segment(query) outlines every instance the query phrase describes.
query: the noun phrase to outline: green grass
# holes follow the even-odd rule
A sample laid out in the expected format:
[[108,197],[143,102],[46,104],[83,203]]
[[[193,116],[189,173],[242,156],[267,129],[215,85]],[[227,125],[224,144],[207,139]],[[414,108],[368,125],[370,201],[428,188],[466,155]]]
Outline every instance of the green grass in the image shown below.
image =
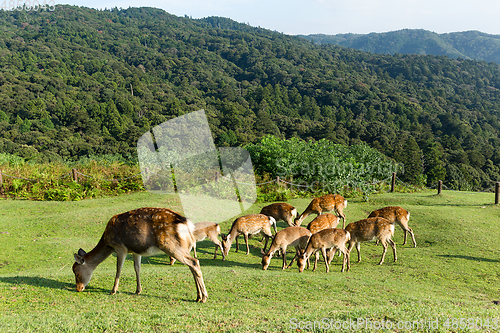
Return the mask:
[[[269,270],[263,271],[260,264],[260,237],[251,238],[251,254],[246,257],[242,241],[239,254],[234,252],[234,243],[225,263],[220,258],[212,260],[214,246],[209,240],[198,243],[197,250],[209,296],[206,304],[195,303],[196,294],[194,281],[188,267],[178,263],[170,267],[166,255],[144,258],[141,272],[143,293],[135,296],[135,279],[131,257],[125,263],[118,294],[109,295],[114,279],[116,260],[112,255],[97,268],[86,290],[81,293],[76,292],[72,273],[73,255],[80,247],[88,251],[96,245],[109,218],[114,214],[144,206],[161,206],[180,211],[179,201],[174,197],[140,193],[75,202],[41,202],[22,200],[0,200],[0,332],[228,332],[319,331],[331,324],[357,324],[357,320],[370,321],[372,326],[361,325],[357,331],[381,331],[376,329],[381,322],[393,324],[392,331],[429,331],[421,327],[411,327],[413,321],[438,322],[438,331],[461,331],[459,318],[464,318],[463,327],[474,320],[491,325],[490,331],[499,331],[498,306],[491,301],[499,300],[499,255],[500,207],[493,204],[493,194],[445,191],[440,197],[431,192],[404,194],[400,193],[372,195],[369,202],[352,198],[345,211],[349,223],[364,218],[371,210],[388,205],[399,205],[411,211],[410,225],[415,232],[418,248],[412,248],[411,241],[402,247],[403,233],[396,225],[395,237],[399,260],[394,264],[392,251],[388,251],[384,265],[377,266],[383,248],[372,243],[361,244],[362,262],[356,263],[357,253],[353,252],[350,272],[340,274],[341,258],[335,257],[327,275],[322,260],[316,272],[309,270],[299,273],[296,266],[286,271],[281,271],[281,258],[273,258]],[[295,199],[289,201],[301,211],[309,204],[309,199]],[[264,203],[253,205],[248,213],[259,212]],[[228,231],[232,221],[221,223],[223,233]],[[278,222],[278,228],[284,228],[284,222]],[[302,225],[312,220],[310,215]]]

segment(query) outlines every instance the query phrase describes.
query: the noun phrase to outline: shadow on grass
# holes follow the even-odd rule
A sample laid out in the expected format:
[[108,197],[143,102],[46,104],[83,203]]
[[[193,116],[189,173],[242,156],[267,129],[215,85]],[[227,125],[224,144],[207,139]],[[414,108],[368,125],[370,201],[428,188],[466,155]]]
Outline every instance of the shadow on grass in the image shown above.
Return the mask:
[[[77,293],[74,283],[69,283],[47,278],[39,277],[19,276],[14,277],[0,277],[0,282],[8,283],[15,286],[24,285],[46,288],[56,289],[60,289],[72,292]],[[154,294],[154,291],[144,292],[138,295],[134,292],[123,290],[116,293],[119,294],[123,294],[132,296],[162,299],[164,298]],[[112,289],[93,287],[89,284],[83,292],[104,294],[113,297],[110,293]],[[196,303],[196,299],[180,298],[179,301]]]
[[19,276],[14,277],[0,277],[0,282],[7,283],[14,285],[25,285],[55,289],[75,290],[76,293],[75,283],[69,283],[47,278],[41,277]]
[[[217,255],[216,259],[213,259],[216,245],[210,241],[201,241],[203,242],[198,242],[196,248],[197,256],[201,266],[232,267],[237,266],[251,268],[262,268],[261,263],[262,254],[260,245],[257,246],[249,245],[250,249],[249,258],[254,258],[255,262],[252,263],[240,262],[231,259],[246,253],[246,248],[245,244],[239,244],[239,250],[237,254],[235,251],[235,243],[231,248],[224,262],[222,259],[222,255],[220,249],[217,250]],[[161,265],[165,265],[170,266],[170,257],[165,254],[161,254],[142,258],[142,264]],[[127,261],[132,261],[133,259],[131,255],[127,256]],[[176,261],[175,265],[183,265]],[[191,254],[194,258],[194,253],[192,250]],[[270,247],[270,243],[268,243],[268,248]]]
[[437,255],[437,257],[449,258],[456,259],[462,259],[474,261],[489,262],[497,263],[500,262],[500,260],[494,259],[484,258],[471,256],[461,255]]

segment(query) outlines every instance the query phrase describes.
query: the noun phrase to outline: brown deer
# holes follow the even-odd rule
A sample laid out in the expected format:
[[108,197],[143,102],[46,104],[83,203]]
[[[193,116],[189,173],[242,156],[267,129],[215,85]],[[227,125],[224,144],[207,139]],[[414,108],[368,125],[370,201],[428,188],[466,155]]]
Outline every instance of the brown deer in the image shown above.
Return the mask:
[[[207,237],[216,245],[215,248],[214,259],[216,259],[217,251],[220,247],[221,252],[223,256],[223,261],[225,257],[222,248],[222,243],[219,241],[218,236],[221,232],[220,226],[216,223],[212,222],[199,222],[194,225],[194,229],[193,234],[195,241],[193,244],[194,257],[197,258],[196,247],[196,242],[202,241]],[[170,259],[170,263],[172,266],[175,262],[175,258],[171,257]]]
[[[304,250],[311,235],[311,232],[307,229],[302,227],[296,226],[292,226],[285,228],[276,233],[274,237],[270,247],[266,254],[263,255],[262,262],[263,270],[267,269],[270,263],[271,258],[277,250],[281,250],[283,258],[283,264],[282,268],[283,270],[292,266],[293,263],[298,256],[300,249]],[[286,251],[288,246],[293,246],[296,250],[295,256],[287,267],[286,260]]]
[[89,282],[96,267],[115,251],[117,258],[117,267],[115,281],[110,294],[115,294],[118,289],[120,275],[127,253],[133,253],[134,266],[137,284],[136,293],[140,294],[142,290],[140,279],[140,273],[141,257],[154,255],[163,252],[189,266],[195,280],[197,291],[197,302],[206,302],[208,295],[204,283],[200,266],[198,260],[190,256],[189,250],[194,242],[193,232],[194,228],[193,223],[181,215],[169,209],[163,208],[141,208],[114,216],[110,219],[98,244],[88,253],[81,249],[74,256],[75,261],[73,268],[76,280],[76,288],[79,292],[83,291]]
[[407,241],[407,233],[410,233],[415,248],[417,246],[413,231],[408,225],[408,222],[410,218],[410,213],[406,210],[401,207],[397,206],[389,206],[387,207],[381,208],[372,212],[368,217],[382,217],[387,219],[393,223],[397,223],[401,227],[404,232],[404,240],[403,245],[405,245]]
[[314,198],[304,212],[295,219],[295,223],[298,227],[306,217],[311,214],[315,214],[320,215],[324,212],[334,211],[335,213],[343,219],[343,227],[345,227],[346,218],[343,212],[344,209],[347,205],[347,201],[342,196],[335,194],[330,194],[320,197]]
[[[350,239],[350,233],[344,229],[328,228],[329,229],[324,229],[312,235],[309,240],[305,250],[299,254],[297,261],[298,262],[299,272],[303,271],[310,256],[317,251],[321,250],[326,266],[326,272],[329,273],[329,265],[333,256],[327,257],[327,249],[333,248],[340,251],[344,256],[341,272],[345,271],[347,265],[347,272],[350,268],[349,253],[346,244]],[[318,259],[318,255],[316,258],[313,270],[314,272],[316,270]]]
[[[280,221],[284,221],[290,226],[294,226],[294,220],[297,216],[297,212],[296,208],[291,205],[287,203],[274,203],[267,206],[263,207],[260,213],[268,216],[272,216],[276,221],[276,222]],[[276,225],[273,225],[276,233]]]
[[394,234],[394,224],[382,217],[375,217],[361,220],[348,224],[345,229],[347,231],[351,234],[348,249],[350,253],[355,244],[358,254],[358,264],[361,260],[360,251],[360,242],[371,241],[377,239],[383,245],[383,253],[379,265],[382,265],[387,251],[388,243],[393,248],[394,262],[397,262],[396,247],[394,242],[391,238]]
[[226,255],[227,256],[233,240],[236,240],[236,251],[237,253],[239,248],[238,241],[238,236],[243,235],[245,240],[247,252],[246,253],[248,256],[249,252],[248,237],[259,233],[263,234],[266,243],[260,253],[264,254],[269,238],[272,238],[271,226],[276,224],[275,218],[260,214],[251,214],[237,218],[233,223],[231,228],[227,236],[223,234],[221,236],[223,240],[222,244],[224,260]]
[[307,228],[311,233],[312,234],[316,233],[321,230],[329,228],[336,228],[340,221],[339,217],[333,214],[327,213],[319,215],[317,217],[308,224]]

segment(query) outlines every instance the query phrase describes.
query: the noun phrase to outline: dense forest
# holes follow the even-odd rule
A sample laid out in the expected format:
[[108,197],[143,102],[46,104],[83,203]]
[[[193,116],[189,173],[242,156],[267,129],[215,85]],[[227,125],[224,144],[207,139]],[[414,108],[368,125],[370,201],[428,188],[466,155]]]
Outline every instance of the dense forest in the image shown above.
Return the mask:
[[301,35],[301,37],[311,40],[318,44],[333,44],[348,47],[367,52],[382,54],[395,54],[444,55],[453,58],[483,60],[500,64],[500,35],[493,35],[477,31],[468,31],[439,34],[434,32],[420,29],[404,29],[402,30],[383,33],[326,35],[322,34],[308,35]]
[[328,140],[335,144],[352,145],[364,142],[405,166],[402,180],[413,184],[432,185],[440,178],[453,189],[489,188],[499,179],[500,149],[500,66],[494,63],[437,56],[395,55],[378,55],[332,45],[318,45],[306,40],[216,17],[195,20],[188,17],[177,17],[158,9],[140,8],[99,10],[58,5],[53,12],[0,11],[0,152],[18,155],[33,161],[51,161],[72,160],[91,155],[119,154],[132,159],[136,156],[136,140],[155,125],[191,111],[205,109],[217,146],[240,146],[257,143],[263,136],[272,135],[284,139],[297,137],[309,141]]

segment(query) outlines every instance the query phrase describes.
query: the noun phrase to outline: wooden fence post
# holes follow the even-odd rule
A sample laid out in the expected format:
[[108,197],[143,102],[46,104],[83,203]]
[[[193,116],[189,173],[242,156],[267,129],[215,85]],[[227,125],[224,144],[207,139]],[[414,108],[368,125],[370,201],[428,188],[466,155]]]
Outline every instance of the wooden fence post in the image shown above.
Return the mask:
[[395,190],[396,174],[394,171],[392,175],[391,188],[391,192],[394,192]]
[[440,179],[438,182],[438,195],[441,195],[442,189],[442,182]]
[[0,195],[4,195],[4,191],[3,182],[2,170],[0,168]]
[[499,204],[500,188],[500,182],[496,182],[495,187],[495,204]]
[[78,174],[76,169],[72,169],[72,173],[73,181],[78,182]]

